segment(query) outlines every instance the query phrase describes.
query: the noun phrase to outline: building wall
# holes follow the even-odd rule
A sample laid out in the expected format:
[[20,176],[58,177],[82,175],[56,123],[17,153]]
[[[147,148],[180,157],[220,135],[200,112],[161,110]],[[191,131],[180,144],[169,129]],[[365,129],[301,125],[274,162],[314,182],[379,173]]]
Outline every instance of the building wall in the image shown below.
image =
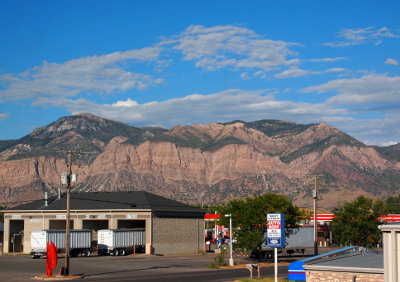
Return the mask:
[[[54,211],[48,212],[27,211],[29,212],[12,211],[12,212],[5,213],[4,228],[4,253],[8,253],[12,248],[10,240],[11,235],[20,230],[12,230],[13,223],[14,221],[23,222],[23,232],[24,234],[22,244],[23,248],[22,253],[30,254],[30,232],[34,230],[53,229],[65,229],[65,211],[55,212]],[[108,229],[118,229],[118,220],[126,220],[127,218],[131,220],[145,220],[146,232],[146,253],[151,253],[151,229],[146,227],[151,226],[151,212],[133,212],[87,211],[72,211],[70,215],[70,225],[71,229],[83,229],[83,223],[86,219],[94,222],[108,220]]]
[[[384,282],[384,274],[362,273],[337,272],[315,271],[306,271],[306,281],[309,282],[351,282],[355,281],[360,282]],[[354,276],[357,278],[354,280]]]
[[400,224],[384,224],[379,226],[379,229],[381,229],[383,237],[383,244],[384,264],[384,268],[385,282],[400,281]]
[[[162,215],[154,216],[151,211],[128,211],[71,211],[70,216],[70,225],[71,229],[83,229],[84,225],[95,227],[97,221],[102,223],[101,226],[104,226],[104,221],[108,222],[108,229],[118,229],[118,225],[119,221],[124,221],[124,226],[128,220],[145,222],[146,234],[146,254],[173,254],[196,253],[204,249],[204,217],[198,218],[182,217],[182,214],[163,218]],[[22,248],[21,253],[30,254],[30,232],[34,230],[53,229],[65,229],[66,216],[64,211],[9,211],[4,213],[5,218],[4,225],[4,253],[8,253],[12,248],[10,241],[10,235],[23,229]],[[83,224],[88,220],[91,224]],[[92,233],[95,238],[96,231]],[[18,225],[12,223],[18,221]],[[13,226],[15,230],[11,230]]]
[[152,246],[154,254],[178,254],[197,253],[204,250],[205,243],[204,234],[204,218],[195,217],[193,218],[182,218],[160,217],[153,217],[153,239]]

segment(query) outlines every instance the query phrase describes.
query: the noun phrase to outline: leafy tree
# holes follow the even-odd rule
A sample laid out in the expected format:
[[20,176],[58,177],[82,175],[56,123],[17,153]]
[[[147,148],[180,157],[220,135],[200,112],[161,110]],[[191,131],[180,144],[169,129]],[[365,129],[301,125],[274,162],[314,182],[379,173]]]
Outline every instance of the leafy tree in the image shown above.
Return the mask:
[[383,200],[375,200],[361,195],[351,202],[346,201],[333,210],[336,216],[331,223],[331,229],[333,233],[334,241],[339,244],[361,246],[369,248],[376,246],[380,239],[380,231],[378,227],[382,222],[378,220],[379,216],[383,215],[388,213],[388,206]]
[[400,195],[396,196],[391,196],[386,199],[386,204],[388,205],[389,213],[394,214],[400,214]]
[[[266,230],[266,217],[267,213],[285,213],[285,224],[289,225],[293,228],[298,228],[302,213],[298,207],[293,204],[291,200],[287,199],[285,196],[272,193],[268,193],[261,195],[257,195],[243,199],[235,199],[226,204],[222,204],[218,210],[222,215],[219,223],[229,227],[229,218],[223,216],[226,214],[232,214],[232,227],[234,230],[236,240],[235,247],[242,250],[252,251],[257,255],[261,255],[261,245],[265,240],[264,233]],[[287,235],[289,234],[289,230],[286,231]]]

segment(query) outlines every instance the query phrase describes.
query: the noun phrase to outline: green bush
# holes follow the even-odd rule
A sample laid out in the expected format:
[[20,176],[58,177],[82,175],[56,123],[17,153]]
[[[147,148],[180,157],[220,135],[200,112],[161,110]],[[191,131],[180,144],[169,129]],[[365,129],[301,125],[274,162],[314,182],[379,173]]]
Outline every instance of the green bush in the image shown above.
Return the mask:
[[219,268],[219,267],[224,265],[225,256],[227,251],[226,249],[221,249],[221,252],[215,257],[214,258],[214,262],[210,262],[208,265],[208,268]]

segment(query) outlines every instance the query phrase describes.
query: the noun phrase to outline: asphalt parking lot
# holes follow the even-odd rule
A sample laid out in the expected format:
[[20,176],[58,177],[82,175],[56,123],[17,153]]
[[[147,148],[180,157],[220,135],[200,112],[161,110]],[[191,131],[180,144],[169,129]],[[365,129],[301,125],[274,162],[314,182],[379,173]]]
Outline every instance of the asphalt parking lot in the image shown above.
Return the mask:
[[[204,254],[178,255],[150,255],[142,254],[123,256],[99,256],[95,254],[89,257],[75,257],[69,259],[70,269],[69,274],[79,277],[87,281],[117,281],[176,282],[180,281],[189,282],[203,281],[212,282],[232,282],[238,279],[250,277],[250,272],[245,268],[246,264],[260,263],[256,259],[245,256],[234,256],[235,264],[241,264],[240,267],[213,269],[208,268],[209,263],[218,255],[212,251]],[[29,281],[38,276],[46,276],[46,259],[32,259],[29,255],[13,254],[2,254],[0,258],[0,281],[20,282]],[[286,279],[288,266],[291,262],[313,256],[314,252],[313,248],[307,248],[304,254],[296,253],[289,255],[285,252],[278,255],[278,277]],[[261,277],[274,277],[274,263],[273,258],[262,260]],[[59,253],[57,266],[52,275],[58,275],[60,268],[65,265],[65,256]],[[319,253],[325,253],[341,247],[319,247]],[[257,271],[253,271],[253,277],[257,276]],[[227,264],[229,256],[224,257]]]
[[[208,264],[214,261],[215,254],[211,252],[206,254],[178,255],[159,256],[155,255],[143,255],[145,254],[114,257],[110,256],[100,256],[94,255],[90,257],[80,257],[70,258],[69,262],[70,266],[70,275],[81,277],[86,281],[164,281],[183,281],[187,282],[202,281],[233,281],[240,278],[248,278],[250,273],[245,267],[239,267],[219,269],[209,269]],[[46,259],[33,259],[28,255],[11,255],[0,255],[0,281],[17,281],[21,282],[26,281],[33,281],[32,278],[46,275]],[[273,266],[269,267],[261,267],[261,277],[273,276]],[[52,274],[57,275],[61,267],[65,265],[65,259],[63,255],[58,255],[58,265]],[[246,257],[238,257],[234,260],[239,264],[256,263],[256,260]],[[279,277],[283,278],[287,277],[287,264],[279,266]],[[256,270],[252,275],[257,275]]]

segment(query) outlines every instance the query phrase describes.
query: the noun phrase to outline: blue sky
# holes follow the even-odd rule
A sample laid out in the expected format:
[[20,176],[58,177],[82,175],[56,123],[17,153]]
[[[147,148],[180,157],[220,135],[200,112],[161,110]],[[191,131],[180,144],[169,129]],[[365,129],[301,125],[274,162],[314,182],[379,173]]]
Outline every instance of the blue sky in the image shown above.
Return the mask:
[[84,0],[32,1],[0,1],[0,140],[17,139],[29,134],[31,130],[72,114],[87,113],[137,126],[160,126],[168,128],[178,125],[204,124],[236,120],[253,121],[264,119],[288,120],[301,124],[324,122],[341,130],[369,145],[389,146],[400,142],[400,40],[399,1],[267,1],[214,1],[188,1],[174,0],[120,1]]

